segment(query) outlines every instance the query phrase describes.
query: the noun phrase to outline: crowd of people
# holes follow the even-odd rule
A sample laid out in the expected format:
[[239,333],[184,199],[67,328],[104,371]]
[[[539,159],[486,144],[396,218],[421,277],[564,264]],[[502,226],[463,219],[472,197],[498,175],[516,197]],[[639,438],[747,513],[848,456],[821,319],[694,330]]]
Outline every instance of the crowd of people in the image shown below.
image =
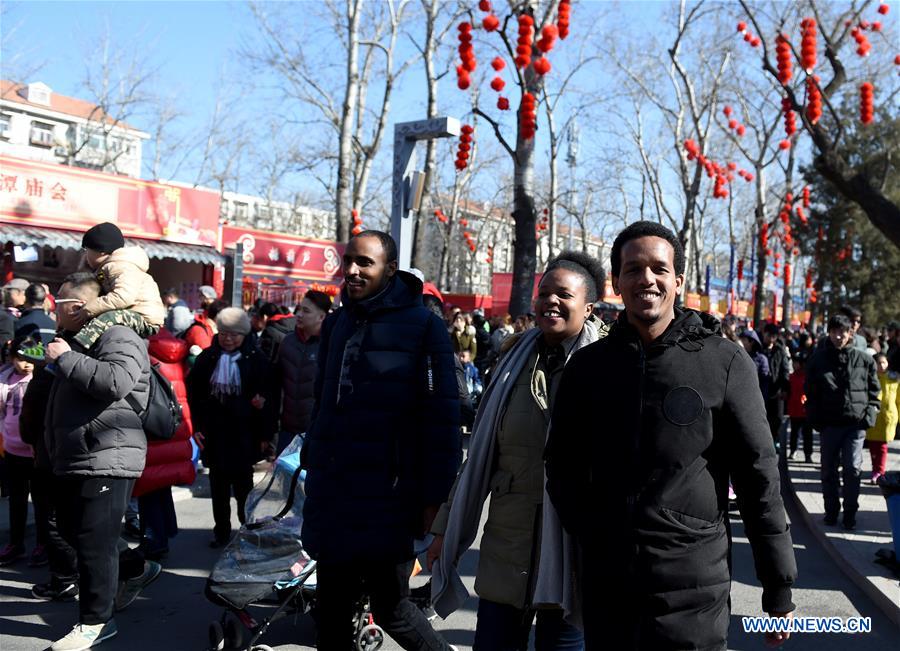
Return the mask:
[[[638,221],[620,232],[612,248],[610,275],[626,309],[607,323],[594,314],[607,277],[600,262],[583,253],[562,252],[543,269],[532,312],[514,318],[446,306],[439,290],[414,271],[399,270],[396,244],[387,233],[365,230],[346,243],[339,307],[322,292],[309,291],[296,307],[258,301],[250,310],[227,304],[211,286],[200,287],[200,308],[195,314],[174,288],[159,292],[143,250],[126,244],[115,224],[98,224],[83,235],[86,269],[71,273],[53,295],[49,287],[14,278],[5,286],[0,335],[8,343],[0,376],[4,490],[10,501],[10,541],[0,552],[0,564],[48,565],[49,581],[33,586],[33,595],[44,600],[78,600],[79,622],[50,648],[55,651],[85,650],[117,634],[114,616],[159,575],[178,529],[171,487],[193,483],[199,463],[208,472],[214,524],[209,546],[221,548],[232,538],[232,496],[242,525],[255,463],[273,459],[299,436],[306,495],[301,537],[306,552],[317,561],[316,618],[319,649],[347,649],[353,608],[364,591],[377,621],[405,649],[453,649],[430,625],[426,605],[445,618],[469,597],[459,575],[459,561],[477,537],[488,497],[475,585],[479,600],[474,648],[480,651],[525,650],[534,623],[537,649],[601,649],[725,648],[729,617],[730,561],[727,506],[731,490],[744,521],[763,591],[762,612],[790,617],[796,565],[780,493],[777,455],[784,439],[792,460],[801,444],[805,462],[813,460],[813,430],[819,431],[827,524],[855,527],[864,440],[872,453],[874,482],[885,472],[887,445],[897,430],[900,324],[865,330],[859,312],[848,307],[829,319],[824,337],[765,324],[761,336],[748,324],[677,307],[684,281],[684,253],[677,236],[658,224]],[[157,372],[164,376],[182,410],[170,437],[148,435]],[[417,539],[432,536],[425,558],[433,576],[427,597],[412,601],[409,585]],[[27,553],[25,530],[29,494],[34,508],[36,543]],[[780,645],[789,635],[772,632],[767,642]],[[471,431],[465,464],[461,436]]]

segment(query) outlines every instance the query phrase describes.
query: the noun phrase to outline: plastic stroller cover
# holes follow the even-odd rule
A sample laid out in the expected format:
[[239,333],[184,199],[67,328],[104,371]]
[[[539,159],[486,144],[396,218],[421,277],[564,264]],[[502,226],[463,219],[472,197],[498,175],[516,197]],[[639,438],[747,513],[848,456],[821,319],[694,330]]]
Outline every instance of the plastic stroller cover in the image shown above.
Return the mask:
[[273,464],[272,469],[253,490],[247,500],[247,524],[243,526],[225,548],[207,580],[206,593],[210,601],[241,610],[253,602],[276,597],[276,582],[279,588],[293,585],[306,579],[314,566],[303,549],[300,537],[304,496],[303,489],[304,471],[299,470],[299,452],[303,439],[298,435]]

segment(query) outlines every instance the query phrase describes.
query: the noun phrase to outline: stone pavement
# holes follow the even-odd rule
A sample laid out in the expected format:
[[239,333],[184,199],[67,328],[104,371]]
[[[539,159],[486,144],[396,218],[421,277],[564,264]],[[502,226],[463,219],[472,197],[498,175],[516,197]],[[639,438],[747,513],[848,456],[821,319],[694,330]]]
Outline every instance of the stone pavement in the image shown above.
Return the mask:
[[[900,579],[884,566],[874,562],[878,549],[894,549],[886,502],[879,487],[872,485],[869,480],[872,473],[871,458],[867,449],[863,449],[863,470],[856,530],[847,532],[839,525],[830,527],[824,523],[824,504],[821,489],[818,433],[814,432],[813,464],[804,463],[801,449],[797,451],[796,460],[787,461],[789,483],[797,503],[799,513],[814,536],[846,575],[900,628]],[[889,444],[888,470],[900,470],[900,440]]]

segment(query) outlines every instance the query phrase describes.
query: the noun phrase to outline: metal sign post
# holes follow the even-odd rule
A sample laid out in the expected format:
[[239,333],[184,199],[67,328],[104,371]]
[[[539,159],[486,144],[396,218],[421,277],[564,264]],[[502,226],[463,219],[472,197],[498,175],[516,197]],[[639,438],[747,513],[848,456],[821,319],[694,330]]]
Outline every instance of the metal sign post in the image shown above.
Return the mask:
[[242,307],[243,264],[243,242],[236,242],[233,257],[233,274],[231,290],[231,306]]
[[460,123],[456,118],[441,117],[433,119],[400,123],[395,124],[394,139],[394,157],[392,191],[391,234],[398,246],[399,268],[405,270],[410,268],[412,246],[414,234],[414,225],[411,212],[413,208],[412,197],[414,189],[412,181],[416,162],[415,148],[417,141],[448,137],[457,137],[460,133]]

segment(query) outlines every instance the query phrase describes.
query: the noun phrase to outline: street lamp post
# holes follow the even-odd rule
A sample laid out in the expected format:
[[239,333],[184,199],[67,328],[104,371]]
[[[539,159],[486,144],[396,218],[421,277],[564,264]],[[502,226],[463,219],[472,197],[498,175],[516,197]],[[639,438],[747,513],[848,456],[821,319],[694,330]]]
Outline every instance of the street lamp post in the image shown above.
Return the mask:
[[399,269],[409,269],[411,264],[411,255],[414,232],[413,214],[417,208],[414,204],[415,184],[414,178],[416,160],[415,149],[418,141],[457,136],[461,133],[459,120],[451,117],[440,117],[432,119],[399,123],[395,124],[392,194],[391,234],[398,245]]

